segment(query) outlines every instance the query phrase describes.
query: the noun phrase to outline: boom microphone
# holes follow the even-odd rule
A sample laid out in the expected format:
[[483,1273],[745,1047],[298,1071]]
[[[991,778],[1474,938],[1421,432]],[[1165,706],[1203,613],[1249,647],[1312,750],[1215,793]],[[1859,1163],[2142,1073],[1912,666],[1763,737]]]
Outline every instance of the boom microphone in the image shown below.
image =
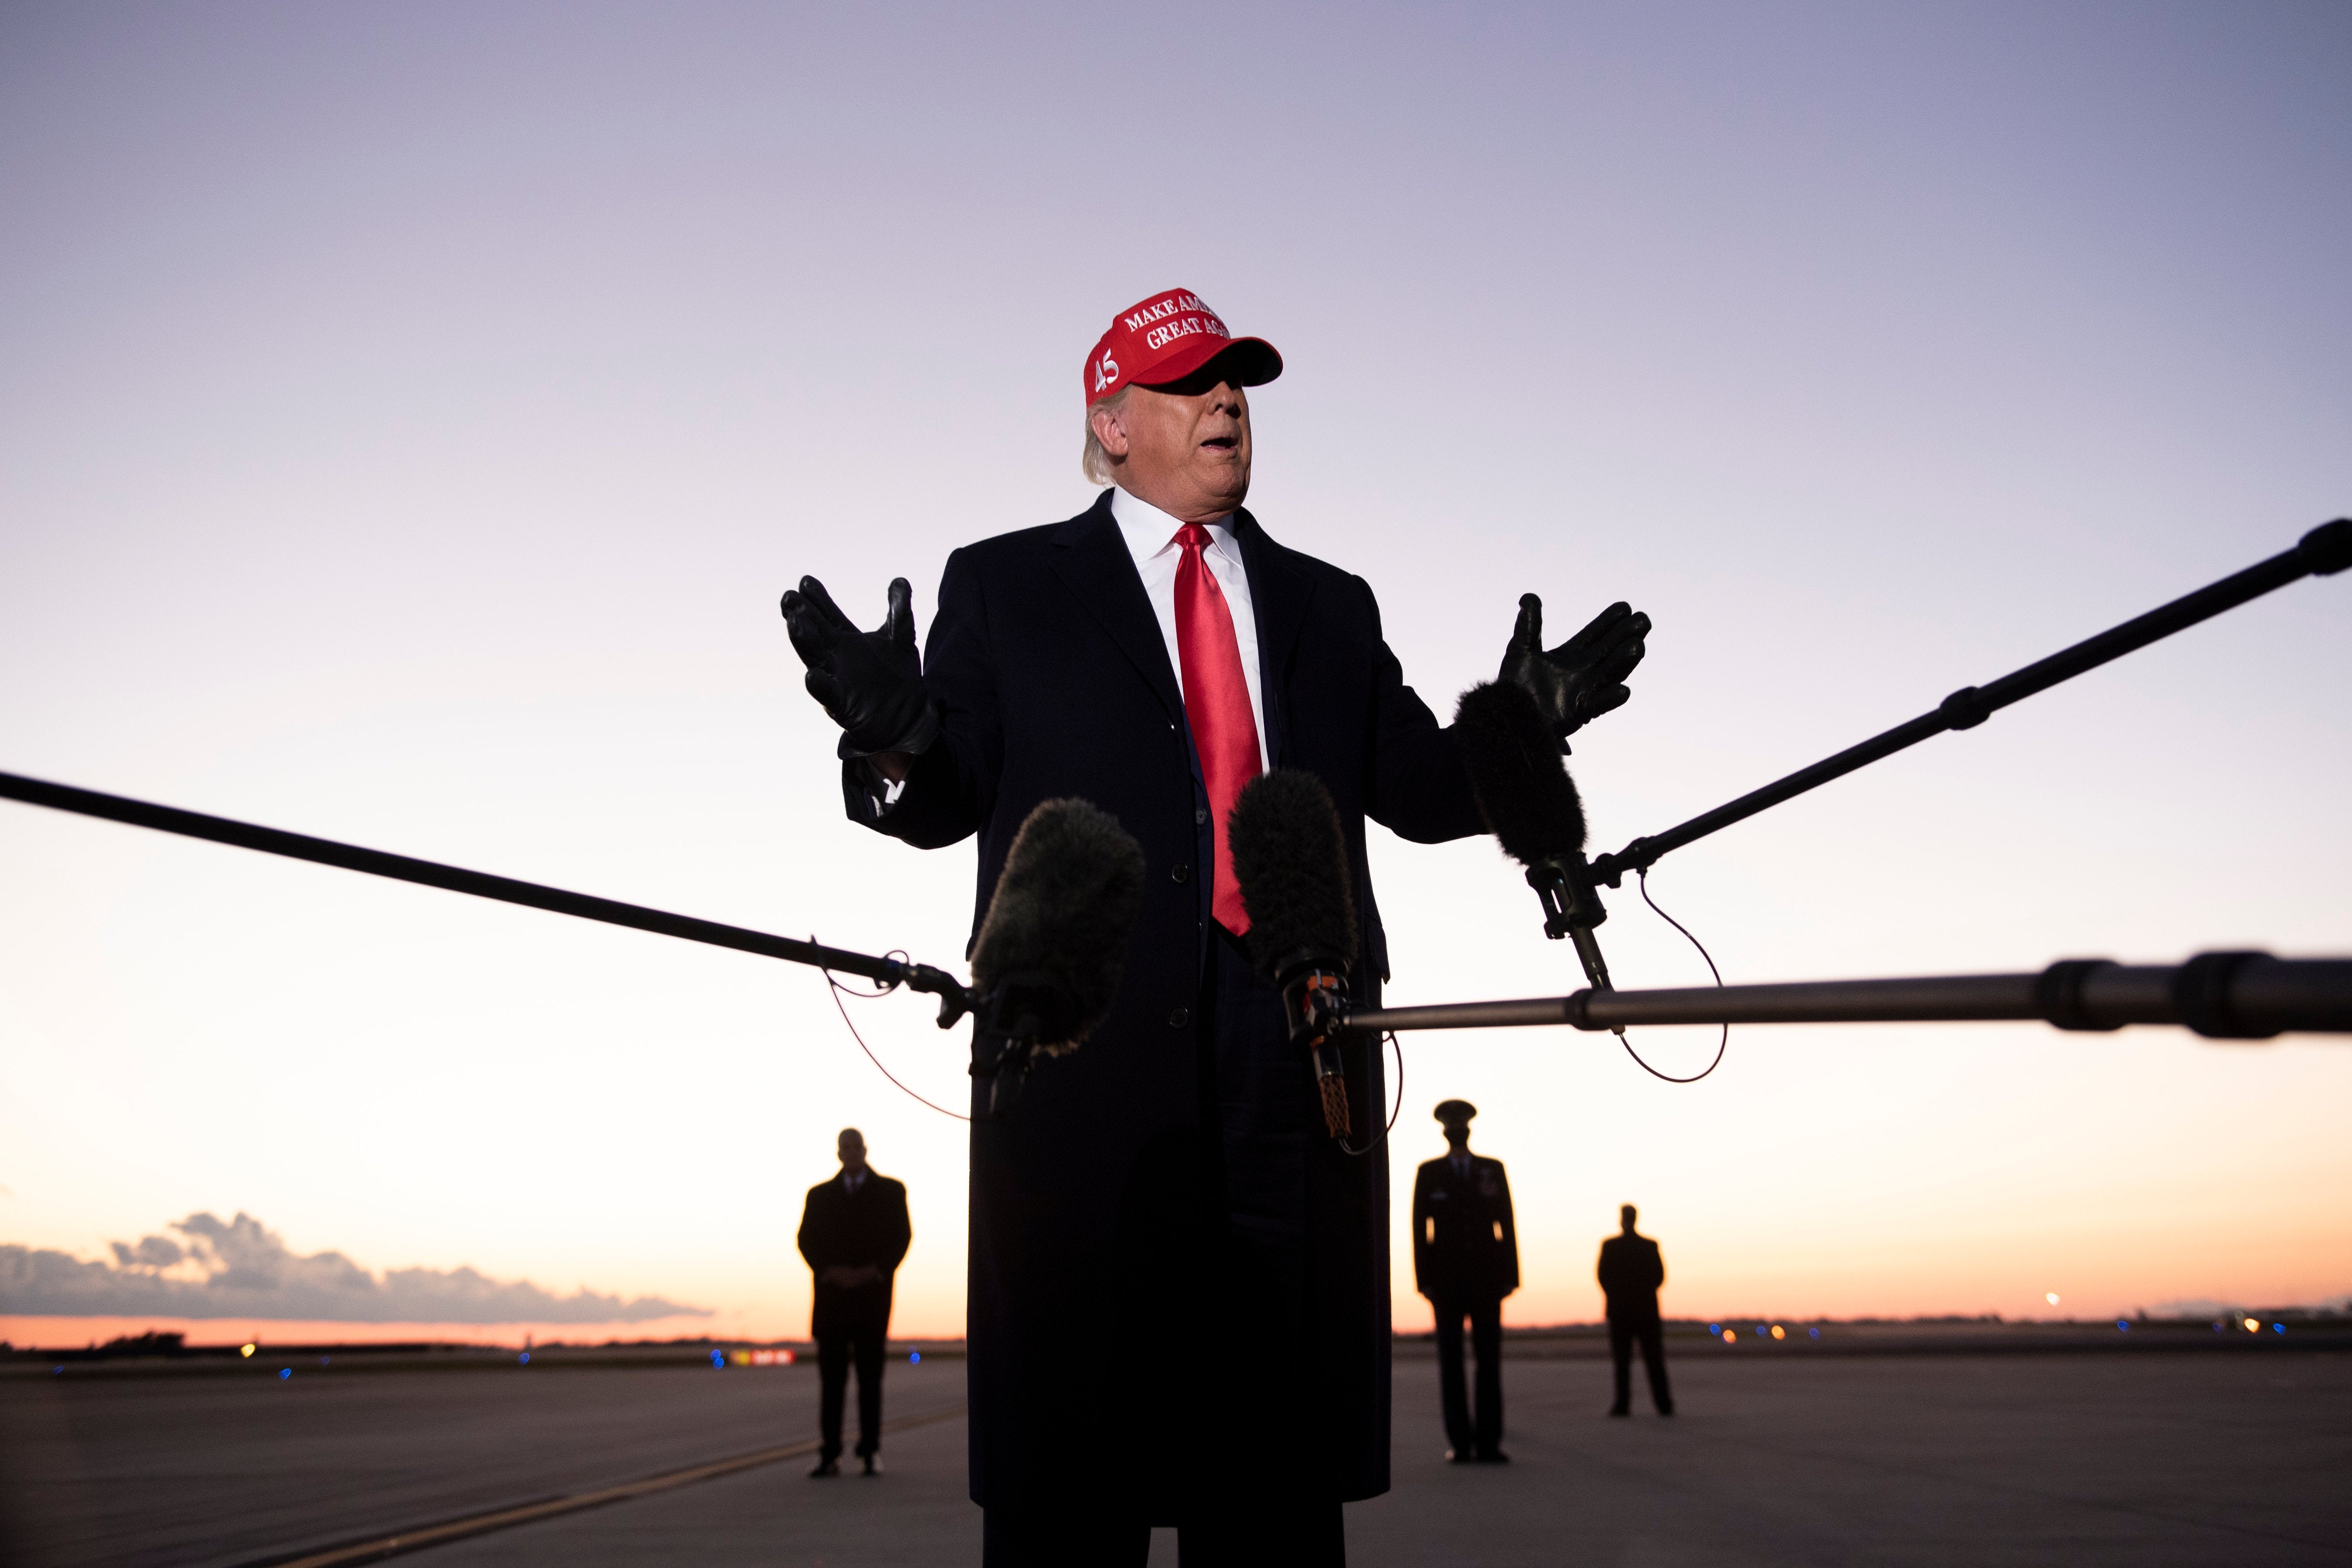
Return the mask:
[[1338,1016],[1347,1005],[1347,979],[1359,943],[1344,839],[1336,807],[1325,784],[1310,773],[1286,767],[1262,773],[1244,788],[1228,817],[1228,843],[1237,882],[1251,922],[1246,941],[1255,968],[1282,992],[1292,1045],[1312,1053],[1327,1131],[1344,1141],[1350,1133],[1348,1091],[1339,1046]]
[[[976,1016],[974,1076],[992,1080],[990,1115],[1009,1110],[1034,1058],[1065,1054],[1079,1046],[1108,1016],[1120,985],[1128,941],[1139,908],[1145,864],[1141,846],[1110,815],[1083,799],[1065,798],[1044,801],[1030,813],[1015,837],[971,955]],[[991,1036],[1002,1044],[983,1056],[980,1042]]]
[[1523,865],[1543,907],[1547,937],[1570,937],[1594,990],[1613,989],[1591,929],[1607,920],[1582,853],[1587,829],[1579,795],[1560,757],[1559,748],[1530,695],[1512,683],[1481,683],[1464,693],[1458,704],[1455,727],[1475,797],[1488,826],[1506,853]]

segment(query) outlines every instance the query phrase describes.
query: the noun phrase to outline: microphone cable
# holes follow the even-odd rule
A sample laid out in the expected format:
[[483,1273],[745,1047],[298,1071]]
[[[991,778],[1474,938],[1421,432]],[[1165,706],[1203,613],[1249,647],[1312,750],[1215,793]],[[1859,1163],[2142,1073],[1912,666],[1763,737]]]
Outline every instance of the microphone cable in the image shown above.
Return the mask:
[[[971,1117],[938,1105],[898,1079],[873,1052],[849,1016],[842,999],[844,995],[866,999],[877,999],[888,995],[898,987],[895,982],[885,981],[878,991],[864,992],[845,986],[835,976],[831,970],[820,966],[836,1009],[856,1043],[886,1079],[906,1095],[935,1111],[956,1120],[970,1122]],[[893,950],[884,957],[909,957],[901,950]]]
[[1401,1112],[1403,1097],[1404,1072],[1401,1045],[1394,1031],[1383,1031],[1383,1037],[1391,1048],[1396,1065],[1395,1101],[1381,1133],[1376,1138],[1360,1148],[1350,1148],[1343,1138],[1339,1142],[1342,1152],[1352,1157],[1360,1157],[1368,1154],[1386,1142]]
[[[1710,1075],[1722,1061],[1727,1043],[1728,1024],[1725,1023],[1719,1037],[1717,1051],[1707,1068],[1698,1074],[1688,1077],[1678,1077],[1662,1072],[1646,1062],[1633,1048],[1626,1034],[1620,1032],[1620,1042],[1635,1062],[1653,1076],[1669,1083],[1681,1084],[1695,1083]],[[1647,867],[1639,870],[1639,888],[1642,897],[1653,910],[1688,940],[1706,963],[1718,988],[1724,985],[1719,972],[1708,952],[1695,935],[1655,903],[1646,887]]]

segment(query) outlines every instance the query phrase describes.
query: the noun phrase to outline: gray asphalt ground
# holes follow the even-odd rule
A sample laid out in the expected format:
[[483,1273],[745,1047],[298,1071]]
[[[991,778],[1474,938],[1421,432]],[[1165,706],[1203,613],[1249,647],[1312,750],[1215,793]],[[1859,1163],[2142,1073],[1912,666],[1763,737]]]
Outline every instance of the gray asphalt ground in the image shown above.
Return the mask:
[[[1511,1362],[1509,1467],[1454,1468],[1442,1462],[1433,1363],[1408,1352],[1398,1363],[1394,1491],[1349,1510],[1350,1562],[1363,1568],[1421,1563],[1666,1565],[1857,1564],[2343,1564],[2352,1561],[2352,1357],[2342,1355],[1965,1355],[1797,1359],[1688,1355],[1676,1368],[1679,1417],[1607,1419],[1607,1365],[1585,1359]],[[814,1373],[802,1368],[395,1373],[299,1379],[163,1378],[0,1385],[12,1563],[232,1565],[551,1495],[571,1493],[805,1437],[813,1423]],[[978,1562],[978,1514],[963,1495],[965,1424],[954,1417],[893,1436],[883,1478],[809,1481],[804,1458],[435,1548],[408,1559],[423,1565],[861,1565]],[[961,1363],[937,1359],[889,1373],[893,1417],[937,1414],[962,1401]],[[1236,1461],[1280,1465],[1282,1454],[1237,1431]],[[1172,1534],[1159,1533],[1153,1564],[1174,1563]]]

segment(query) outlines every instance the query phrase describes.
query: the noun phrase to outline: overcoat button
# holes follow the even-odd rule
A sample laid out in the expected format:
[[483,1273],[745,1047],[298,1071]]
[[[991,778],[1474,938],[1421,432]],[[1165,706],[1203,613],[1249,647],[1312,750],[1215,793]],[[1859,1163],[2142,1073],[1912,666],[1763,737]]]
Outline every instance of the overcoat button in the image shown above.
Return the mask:
[[1169,1026],[1172,1028],[1181,1028],[1189,1023],[1190,1016],[1188,1009],[1181,1006],[1172,1010],[1169,1016]]
[[1171,872],[1171,879],[1175,882],[1181,884],[1189,882],[1192,873],[1190,865],[1179,862],[1172,867]]
[[1195,817],[1196,825],[1205,825],[1209,819],[1209,815],[1206,807],[1196,807]]

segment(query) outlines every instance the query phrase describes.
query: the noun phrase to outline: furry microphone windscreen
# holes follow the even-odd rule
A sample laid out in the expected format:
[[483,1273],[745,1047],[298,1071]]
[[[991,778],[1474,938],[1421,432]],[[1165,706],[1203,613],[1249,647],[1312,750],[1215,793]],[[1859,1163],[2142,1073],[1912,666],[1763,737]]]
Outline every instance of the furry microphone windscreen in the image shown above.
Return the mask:
[[1559,743],[1545,723],[1532,696],[1510,683],[1481,683],[1463,694],[1457,710],[1455,731],[1470,782],[1483,816],[1507,854],[1525,865],[1584,847],[1586,826],[1578,793],[1561,758]]
[[971,964],[976,991],[993,992],[1009,980],[1025,987],[1047,986],[1057,994],[1053,1045],[1076,1045],[1106,1019],[1118,990],[1129,935],[1140,905],[1146,858],[1139,844],[1111,815],[1081,799],[1047,799],[1032,810],[1016,835],[974,945]]
[[1303,955],[1340,965],[1352,964],[1359,948],[1344,833],[1327,786],[1310,773],[1288,768],[1264,773],[1244,788],[1228,817],[1228,842],[1236,879],[1251,923],[1246,942],[1256,968],[1270,980]]

